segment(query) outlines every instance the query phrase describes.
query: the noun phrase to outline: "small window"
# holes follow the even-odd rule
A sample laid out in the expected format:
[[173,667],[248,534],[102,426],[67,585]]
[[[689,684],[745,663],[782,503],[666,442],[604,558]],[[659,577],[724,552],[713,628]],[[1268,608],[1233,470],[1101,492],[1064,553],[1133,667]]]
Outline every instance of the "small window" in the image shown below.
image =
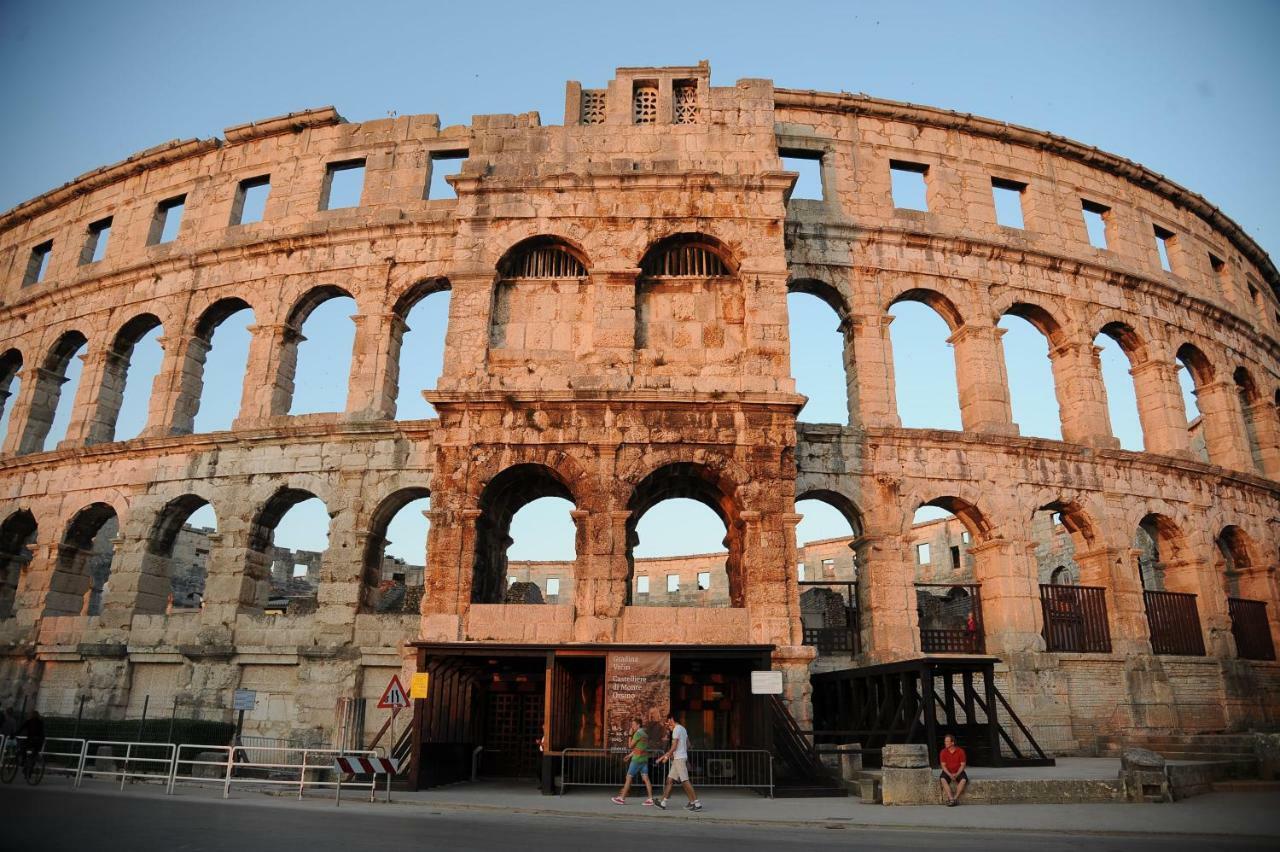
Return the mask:
[[826,200],[822,179],[822,153],[804,150],[784,150],[779,152],[784,170],[800,174],[790,196],[792,200]]
[[1054,512],[1051,516],[1053,525],[1058,526],[1062,525],[1062,516],[1060,512]]
[[961,536],[961,541],[966,544],[970,543],[971,539],[970,533],[967,531],[962,531]]
[[1154,224],[1153,229],[1161,268],[1167,272],[1172,272],[1172,247],[1175,237],[1174,233]]
[[953,570],[959,570],[961,564],[960,555],[960,546],[951,546],[950,548],[951,566]]
[[308,566],[303,563],[295,563],[293,567],[292,574],[294,578],[304,577],[308,575]]
[[695,80],[676,80],[673,84],[673,120],[675,124],[693,124],[698,122],[699,112],[697,94],[697,84]]
[[806,579],[805,572],[805,564],[801,562],[797,564],[797,578],[799,581],[803,581]]
[[639,575],[636,580],[636,590],[638,594],[648,595],[650,591],[650,579],[648,575]]
[[430,158],[430,175],[425,198],[430,200],[453,199],[457,198],[456,192],[446,179],[449,176],[459,174],[462,170],[463,161],[468,157],[468,151],[443,151],[433,153]]
[[668,574],[666,577],[666,585],[668,593],[677,593],[680,588],[680,578],[678,574]]
[[1100,204],[1086,200],[1082,200],[1082,212],[1089,242],[1093,247],[1105,250],[1108,246],[1106,232],[1106,227],[1110,212],[1110,208]]
[[835,559],[823,559],[821,562],[822,578],[827,579],[834,577]]
[[109,239],[112,223],[112,218],[108,217],[92,223],[88,226],[86,240],[81,253],[80,261],[81,265],[97,262],[103,259]]
[[992,178],[992,186],[995,205],[997,223],[1002,226],[1020,229],[1025,229],[1024,219],[1023,200],[1027,184],[1015,181],[999,178]]
[[1224,295],[1230,292],[1231,280],[1228,267],[1225,261],[1210,252],[1208,256],[1211,269],[1221,291]]
[[238,185],[229,223],[231,226],[261,222],[264,216],[266,202],[270,191],[270,175],[265,175],[242,180]]
[[1250,299],[1254,306],[1260,309],[1263,307],[1260,292],[1256,285],[1251,280],[1247,282],[1247,288],[1249,293]]
[[153,245],[166,244],[175,240],[178,236],[185,206],[185,194],[160,202],[157,206],[149,231],[147,245]]
[[363,190],[365,173],[365,160],[361,159],[328,164],[321,194],[319,210],[332,210],[359,206]]
[[635,81],[633,91],[633,122],[638,125],[656,124],[657,116],[658,88],[656,82],[650,81]]
[[930,545],[927,543],[917,544],[916,550],[917,552],[917,559],[919,565],[928,564],[930,561]]
[[552,577],[546,580],[546,595],[549,597],[557,597],[560,592],[560,578]]
[[606,119],[606,92],[602,90],[583,90],[582,94],[580,114],[580,123],[585,125],[604,124]]
[[697,584],[698,590],[702,591],[709,590],[711,585],[711,573],[707,571],[697,573]]
[[32,248],[28,261],[23,280],[23,286],[33,285],[42,281],[47,271],[53,245],[52,239]]
[[928,212],[927,193],[927,165],[894,160],[890,160],[891,185],[894,208],[924,211]]

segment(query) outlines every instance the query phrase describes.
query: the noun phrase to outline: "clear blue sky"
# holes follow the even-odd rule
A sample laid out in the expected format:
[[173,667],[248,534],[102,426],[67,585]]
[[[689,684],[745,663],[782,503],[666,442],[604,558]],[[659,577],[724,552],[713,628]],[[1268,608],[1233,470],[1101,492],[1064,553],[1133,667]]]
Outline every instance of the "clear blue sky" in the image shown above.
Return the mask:
[[[861,3],[532,3],[310,3],[39,2],[0,2],[0,209],[5,209],[88,171],[174,137],[216,137],[225,126],[331,103],[350,121],[436,111],[444,124],[469,122],[471,114],[539,110],[546,125],[562,121],[564,80],[602,85],[619,65],[687,64],[709,58],[715,85],[729,85],[739,77],[769,77],[781,86],[855,92],[949,108],[1052,131],[1136,160],[1203,194],[1241,224],[1267,250],[1280,246],[1280,160],[1273,153],[1280,131],[1279,2]],[[907,425],[956,427],[959,413],[946,402],[949,350],[940,322],[905,304],[892,328],[902,416]],[[837,334],[829,311],[793,297],[794,373],[812,400],[802,420],[844,421]],[[1013,320],[1006,340],[1015,414],[1024,434],[1057,436],[1056,414],[1042,338]],[[317,312],[317,326],[305,330],[334,363],[303,361],[297,411],[339,408],[346,389],[323,377],[343,376],[350,311],[335,304]],[[562,554],[572,543],[565,506],[539,515],[532,509],[517,518],[513,559]],[[443,299],[409,321],[419,334],[405,372],[429,384],[442,325]],[[679,508],[661,522],[674,552],[697,552],[724,534],[707,523],[683,536],[688,516]],[[198,425],[216,429],[238,402],[239,375],[215,385]],[[243,318],[220,329],[211,360],[243,363]],[[1127,399],[1113,389],[1113,421],[1125,446],[1141,445]],[[286,520],[280,542],[305,547],[323,525],[323,511],[306,521]],[[408,527],[398,521],[390,537],[411,561],[420,561],[423,523]],[[150,381],[131,378],[130,398],[118,434],[137,432],[143,415],[132,413]],[[801,539],[842,534],[829,520],[803,524]],[[1127,366],[1104,352],[1109,388],[1127,379]],[[134,365],[144,375],[154,347],[141,346]],[[425,415],[415,387],[401,402]]]

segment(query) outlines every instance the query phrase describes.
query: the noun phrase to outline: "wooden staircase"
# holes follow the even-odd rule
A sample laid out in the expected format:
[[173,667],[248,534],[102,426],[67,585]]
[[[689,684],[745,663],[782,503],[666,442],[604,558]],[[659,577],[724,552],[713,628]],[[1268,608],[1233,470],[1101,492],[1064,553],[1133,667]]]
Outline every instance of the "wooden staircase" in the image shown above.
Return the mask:
[[848,795],[846,785],[825,766],[811,742],[805,737],[796,721],[778,696],[772,695],[769,701],[774,751],[777,761],[774,766],[774,796],[781,798],[820,797],[840,797]]

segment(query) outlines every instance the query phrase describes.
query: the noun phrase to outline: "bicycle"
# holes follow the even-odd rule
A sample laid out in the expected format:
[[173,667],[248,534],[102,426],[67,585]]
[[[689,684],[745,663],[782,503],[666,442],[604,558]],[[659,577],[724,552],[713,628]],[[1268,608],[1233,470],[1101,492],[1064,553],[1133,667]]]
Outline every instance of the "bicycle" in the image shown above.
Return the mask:
[[[18,738],[10,738],[5,741],[3,752],[0,756],[0,782],[11,783],[16,776],[19,766]],[[27,783],[32,786],[40,784],[44,776],[46,765],[45,756],[42,748],[41,752],[25,754],[27,765],[23,767],[23,776]]]

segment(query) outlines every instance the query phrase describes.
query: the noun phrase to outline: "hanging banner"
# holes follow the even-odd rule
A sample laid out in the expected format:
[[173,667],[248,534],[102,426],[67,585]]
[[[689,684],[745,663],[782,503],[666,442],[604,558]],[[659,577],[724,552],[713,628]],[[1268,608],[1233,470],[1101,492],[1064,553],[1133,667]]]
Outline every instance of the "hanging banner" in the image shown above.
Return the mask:
[[648,733],[651,748],[658,748],[665,733],[663,724],[670,709],[670,656],[668,652],[646,651],[610,652],[606,659],[605,705],[606,748],[627,748],[629,744],[629,731],[632,718],[641,718]]

